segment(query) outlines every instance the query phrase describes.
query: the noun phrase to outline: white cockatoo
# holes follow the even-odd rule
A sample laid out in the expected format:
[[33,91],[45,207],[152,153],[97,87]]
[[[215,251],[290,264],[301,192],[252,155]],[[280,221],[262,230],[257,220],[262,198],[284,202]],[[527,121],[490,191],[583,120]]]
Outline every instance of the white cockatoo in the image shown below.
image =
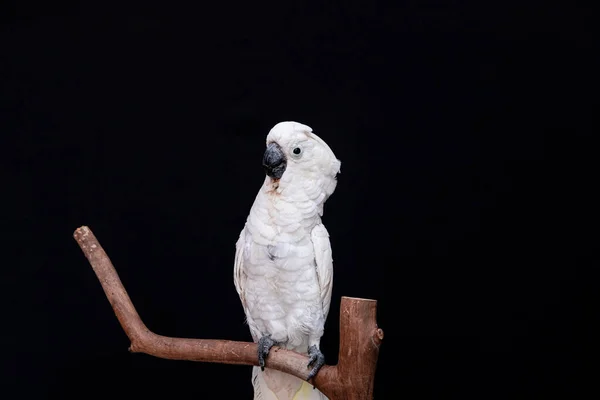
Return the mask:
[[327,399],[324,395],[307,382],[279,371],[264,368],[264,363],[271,346],[276,345],[308,355],[310,372],[307,381],[314,377],[325,361],[319,347],[331,301],[333,269],[332,254],[328,233],[321,221],[325,201],[334,191],[341,164],[327,144],[307,126],[296,122],[281,122],[274,126],[267,136],[263,161],[266,177],[256,197],[236,245],[234,272],[234,283],[241,300],[253,340],[258,343],[259,367],[253,367],[252,382],[254,389],[254,399],[270,400],[303,399]]

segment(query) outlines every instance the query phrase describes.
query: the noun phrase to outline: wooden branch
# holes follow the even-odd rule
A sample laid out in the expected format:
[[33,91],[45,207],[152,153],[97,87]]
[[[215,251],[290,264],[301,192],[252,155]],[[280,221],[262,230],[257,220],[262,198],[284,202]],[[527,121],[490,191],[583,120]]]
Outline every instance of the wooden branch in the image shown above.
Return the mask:
[[[258,365],[257,348],[256,343],[223,340],[178,338],[161,336],[152,332],[145,326],[137,312],[108,256],[103,249],[93,233],[86,225],[75,230],[73,235],[94,270],[113,309],[121,325],[131,342],[130,351],[152,355],[160,358],[231,364]],[[376,300],[342,297],[340,313],[340,338],[339,361],[336,366],[324,365],[311,382],[330,399],[369,400],[373,398],[374,379],[379,350],[383,337],[383,331],[376,326]],[[266,361],[266,367],[284,372],[305,380],[309,373],[307,356],[277,347],[272,347]]]

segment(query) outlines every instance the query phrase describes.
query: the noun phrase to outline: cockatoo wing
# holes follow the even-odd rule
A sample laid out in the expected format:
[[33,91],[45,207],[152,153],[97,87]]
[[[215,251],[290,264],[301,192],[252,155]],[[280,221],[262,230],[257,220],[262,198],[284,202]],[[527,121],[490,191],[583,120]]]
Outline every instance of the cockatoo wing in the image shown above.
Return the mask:
[[311,240],[313,244],[316,264],[317,275],[321,292],[321,299],[323,307],[323,315],[326,320],[330,306],[332,292],[333,266],[332,251],[328,232],[323,224],[318,224],[311,230]]
[[[244,252],[246,245],[246,230],[244,226],[241,232],[238,240],[236,244],[236,249],[234,263],[234,284],[241,301],[245,313],[248,317],[248,307],[245,296],[245,286],[247,278],[244,268]],[[259,338],[255,336],[255,332],[252,326],[250,330],[254,341],[256,342]]]

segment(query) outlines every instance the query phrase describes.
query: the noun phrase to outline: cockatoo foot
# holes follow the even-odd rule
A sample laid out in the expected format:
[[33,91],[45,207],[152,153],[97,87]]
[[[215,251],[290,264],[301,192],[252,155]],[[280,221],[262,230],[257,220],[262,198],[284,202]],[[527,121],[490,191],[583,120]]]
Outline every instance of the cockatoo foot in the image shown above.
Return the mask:
[[313,367],[308,376],[306,380],[308,381],[314,377],[318,372],[321,367],[325,364],[325,360],[324,356],[320,350],[318,349],[316,345],[313,345],[308,348],[309,361],[307,367]]
[[258,342],[258,353],[259,365],[264,372],[265,360],[272,346],[273,346],[277,343],[271,339],[271,335],[265,335],[260,338]]

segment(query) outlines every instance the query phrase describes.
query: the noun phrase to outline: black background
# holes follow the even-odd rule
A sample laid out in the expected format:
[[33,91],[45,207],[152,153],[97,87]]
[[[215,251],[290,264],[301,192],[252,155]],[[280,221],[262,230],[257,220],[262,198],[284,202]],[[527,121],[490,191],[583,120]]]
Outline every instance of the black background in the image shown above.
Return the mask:
[[0,39],[0,127],[2,146],[4,262],[1,269],[3,398],[76,398],[105,395],[117,398],[251,398],[250,367],[163,360],[127,352],[128,343],[86,259],[70,235],[77,226],[89,225],[109,254],[144,322],[155,332],[168,336],[251,340],[232,280],[234,245],[264,176],[260,165],[266,133],[279,121],[294,120],[307,124],[329,144],[343,164],[337,190],[326,204],[324,222],[330,233],[336,263],[332,308],[321,345],[329,364],[337,361],[339,304],[341,295],[378,299],[378,322],[386,334],[378,365],[375,398],[486,398],[579,393],[592,374],[585,365],[597,313],[592,312],[592,281],[586,278],[591,252],[591,193],[598,180],[590,173],[594,154],[591,145],[592,79],[598,52],[591,38],[590,10],[547,2],[473,2],[454,3],[401,1],[391,4],[334,2],[210,3],[182,6],[169,3],[85,4],[19,2],[2,4]]

